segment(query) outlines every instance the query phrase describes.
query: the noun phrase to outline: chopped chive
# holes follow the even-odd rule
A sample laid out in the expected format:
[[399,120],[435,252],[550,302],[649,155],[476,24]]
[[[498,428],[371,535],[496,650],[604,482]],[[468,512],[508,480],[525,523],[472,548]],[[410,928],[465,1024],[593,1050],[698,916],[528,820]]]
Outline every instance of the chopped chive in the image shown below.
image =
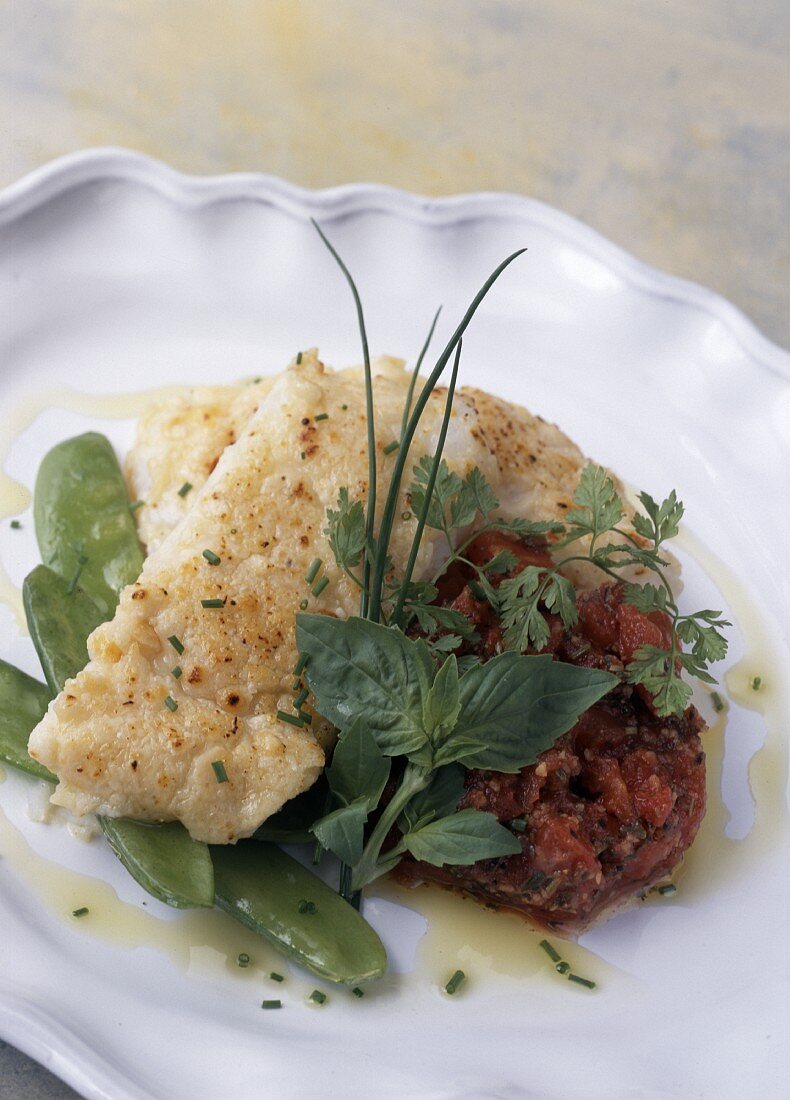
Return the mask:
[[329,419],[329,413],[324,412],[315,416],[314,420],[317,422],[323,421]]
[[79,918],[89,913],[88,907],[82,906],[72,911],[72,917]]
[[302,728],[304,724],[297,715],[290,714],[281,710],[277,710],[276,717],[279,720],[298,727]]
[[553,962],[557,963],[561,961],[561,957],[548,940],[545,939],[540,942],[539,946],[543,949]]
[[303,450],[300,454],[301,461],[306,459],[306,452],[304,451]]
[[525,832],[527,823],[525,817],[512,819],[509,824],[512,831],[521,833]]
[[261,1009],[279,1009],[282,1007],[282,1003],[280,999],[273,999],[269,1000],[263,1000],[261,1004]]
[[247,968],[250,964],[250,956],[246,953],[240,953],[237,957],[237,966],[240,968]]
[[301,719],[304,724],[311,725],[312,723],[312,715],[300,709],[297,712],[297,717]]
[[184,645],[176,635],[172,635],[167,639],[179,655],[183,654],[184,650]]
[[230,534],[235,535],[237,532],[237,527],[236,529],[235,527],[230,529]]
[[348,405],[344,403],[342,404],[341,405],[341,410],[345,411],[348,409]]
[[302,686],[302,681],[300,677],[296,677],[292,683],[292,690],[295,691],[299,690]]
[[724,702],[718,692],[711,692],[711,699],[715,712],[722,712],[724,709]]
[[302,601],[301,599],[299,606],[300,610],[306,610],[308,606],[308,601],[305,597]]
[[456,970],[447,983],[445,987],[445,992],[451,995],[455,994],[461,984],[465,981],[466,975],[462,970]]
[[183,673],[183,669],[177,665],[171,670],[171,674],[175,679],[180,679]]
[[298,910],[300,914],[305,914],[314,915],[317,911],[317,907],[315,903],[306,899],[302,899],[298,904]]
[[210,609],[223,608],[226,602],[226,598],[213,598],[209,599],[202,599],[201,604],[203,608]]
[[568,973],[568,980],[581,985],[587,988],[592,989],[596,988],[596,983],[593,981],[572,973]]
[[308,999],[313,1003],[320,1005],[323,1005],[327,1000],[327,995],[319,990],[313,990]]
[[132,513],[136,512],[139,508],[143,506],[145,502],[142,500],[137,500],[129,504],[129,511]]
[[[299,693],[294,699],[294,707],[297,712],[307,698],[309,694],[309,689],[303,688]],[[299,680],[298,683],[302,683]]]
[[677,892],[677,888],[675,884],[670,883],[660,886],[658,890],[659,895],[664,896],[671,895]]
[[300,676],[306,667],[309,661],[309,654],[300,654],[298,661],[293,670],[295,676]]
[[352,990],[353,995],[358,998],[364,997],[364,991],[359,987],[354,987]]
[[223,783],[228,781],[228,775],[223,761],[219,760],[217,761],[213,761],[211,766],[216,778],[217,783]]
[[400,445],[398,441],[394,440],[384,446],[383,450],[385,454],[389,454],[393,452],[398,449]]
[[412,513],[408,510],[403,512],[401,516],[402,520],[407,521],[411,519],[412,517]]
[[10,523],[11,529],[18,530],[22,529],[22,523],[17,519],[13,519]]
[[183,498],[190,492],[193,487],[192,483],[185,481],[182,485],[178,491],[178,495]]
[[302,354],[303,354],[300,350],[297,354],[296,359],[296,363],[297,365],[301,364],[302,360]]
[[270,980],[280,983],[284,981],[284,976],[276,972],[270,972],[269,976]]
[[559,962],[555,965],[555,969],[559,974],[563,975],[567,974],[570,970],[570,964],[564,960]]
[[315,584],[311,590],[313,597],[318,598],[320,595],[329,584],[329,578],[325,575]]
[[165,705],[171,712],[175,712],[178,708],[178,703],[169,695],[167,695],[164,700]]
[[221,561],[220,557],[210,549],[204,549],[202,552],[202,556],[213,566],[219,565]]
[[755,691],[759,691],[762,683],[762,678],[759,676],[755,676],[751,683],[751,688]]
[[305,581],[309,584],[313,583],[322,565],[322,559],[316,556],[311,563],[305,576]]

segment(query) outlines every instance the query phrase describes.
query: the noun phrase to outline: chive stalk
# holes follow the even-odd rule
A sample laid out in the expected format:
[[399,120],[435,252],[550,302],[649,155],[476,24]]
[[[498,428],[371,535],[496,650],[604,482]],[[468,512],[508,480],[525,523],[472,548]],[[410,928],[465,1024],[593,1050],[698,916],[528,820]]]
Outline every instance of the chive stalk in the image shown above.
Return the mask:
[[325,589],[330,583],[329,577],[325,575],[312,587],[311,592],[314,598],[318,598]]
[[445,986],[445,992],[450,995],[455,994],[458,989],[465,980],[467,975],[460,969],[455,971]]
[[212,761],[211,766],[216,778],[217,783],[223,783],[228,782],[228,775],[223,760]]
[[322,565],[322,559],[319,557],[315,557],[311,563],[305,575],[305,579],[306,583],[311,584],[313,583]]
[[539,945],[546,953],[552,961],[552,962],[557,963],[561,961],[561,957],[550,942],[544,938]]
[[[362,303],[354,280],[345,264],[316,221],[311,219],[319,235],[343,273],[349,285],[355,304],[363,352],[366,399],[366,411],[368,446],[368,497],[366,517],[366,544],[371,545],[373,540],[376,506],[376,492],[377,478],[375,428],[372,379],[369,350]],[[367,617],[371,591],[370,585],[371,573],[371,565],[367,552],[364,557],[363,570],[363,582],[361,598],[361,617]]]
[[276,713],[276,718],[280,721],[293,725],[299,728],[302,728],[304,724],[298,716],[278,709]]

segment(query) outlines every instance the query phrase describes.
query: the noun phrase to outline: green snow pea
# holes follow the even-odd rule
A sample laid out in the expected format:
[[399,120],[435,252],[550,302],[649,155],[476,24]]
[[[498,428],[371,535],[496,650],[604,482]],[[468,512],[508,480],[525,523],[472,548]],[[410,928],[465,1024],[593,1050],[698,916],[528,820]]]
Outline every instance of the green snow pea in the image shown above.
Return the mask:
[[214,879],[212,862],[207,846],[192,839],[186,829],[177,821],[156,826],[131,820],[100,817],[100,824],[105,836],[116,855],[139,884],[157,899],[174,908],[214,907]]
[[35,527],[43,562],[73,586],[78,583],[107,618],[113,614],[121,589],[137,579],[142,568],[143,558],[119,464],[109,441],[99,433],[89,432],[56,445],[43,459],[36,480],[34,502]]
[[47,686],[0,659],[0,761],[40,778],[56,782],[55,776],[28,755],[27,746],[29,734],[45,714],[51,696]]
[[70,593],[68,584],[62,577],[44,565],[38,565],[25,579],[23,586],[23,599],[29,631],[48,684],[53,696],[61,690],[66,680],[75,677],[84,667],[88,660],[87,639],[91,632],[105,620],[105,616],[80,587],[75,587]]
[[241,843],[236,845],[212,846],[211,852],[214,868],[216,904],[230,915],[271,942],[280,951],[322,978],[352,986],[382,976],[387,964],[385,949],[376,932],[353,907],[302,865],[273,844],[261,843]]

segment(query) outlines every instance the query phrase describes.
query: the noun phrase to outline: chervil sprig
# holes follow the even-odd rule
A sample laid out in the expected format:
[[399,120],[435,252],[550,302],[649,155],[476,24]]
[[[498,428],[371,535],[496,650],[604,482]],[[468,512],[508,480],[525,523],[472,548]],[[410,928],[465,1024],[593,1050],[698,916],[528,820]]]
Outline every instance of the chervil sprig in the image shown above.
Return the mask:
[[[660,611],[669,618],[671,641],[668,649],[646,644],[636,650],[626,669],[626,682],[643,685],[651,695],[658,715],[682,714],[691,696],[691,687],[682,678],[681,671],[709,683],[715,683],[708,666],[726,656],[727,642],[721,630],[731,624],[717,611],[707,610],[681,615],[665,572],[668,562],[660,553],[663,544],[677,534],[684,509],[673,490],[660,505],[647,493],[638,494],[645,514],[637,512],[632,519],[634,533],[618,526],[626,512],[610,476],[600,467],[588,463],[582,473],[561,539],[554,545],[555,565],[549,570],[529,566],[488,593],[500,614],[507,645],[520,652],[543,649],[550,638],[546,611],[558,614],[565,629],[571,629],[577,622],[576,595],[572,583],[559,571],[573,562],[587,561],[615,580],[626,567],[640,566],[652,572],[658,584],[626,584],[623,599],[644,614]],[[588,538],[584,551],[560,556],[559,551]],[[622,542],[600,542],[616,533]],[[691,647],[683,652],[681,642]]]

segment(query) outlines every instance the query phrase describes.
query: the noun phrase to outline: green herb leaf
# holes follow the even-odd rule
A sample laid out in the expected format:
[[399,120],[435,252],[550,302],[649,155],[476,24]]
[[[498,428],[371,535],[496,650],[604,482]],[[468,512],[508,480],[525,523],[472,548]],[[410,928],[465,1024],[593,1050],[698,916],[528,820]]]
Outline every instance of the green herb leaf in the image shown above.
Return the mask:
[[527,566],[515,576],[502,581],[496,596],[506,643],[511,648],[520,653],[530,648],[542,650],[549,639],[549,627],[539,605],[546,571],[536,566]]
[[390,762],[382,753],[364,719],[358,717],[338,740],[327,775],[332,792],[342,804],[347,805],[362,799],[369,809],[373,809],[378,803],[390,774]]
[[355,617],[341,620],[322,615],[298,614],[297,619],[297,644],[299,651],[310,656],[305,676],[317,699],[319,712],[342,730],[349,727],[356,717],[364,717],[380,749],[387,756],[407,754],[419,749],[427,740],[423,725],[423,705],[433,678],[433,662],[424,643],[407,638],[401,631]]
[[678,534],[680,521],[684,513],[684,504],[677,499],[676,493],[673,489],[669,496],[659,506],[647,492],[641,492],[638,498],[646,512],[648,519],[636,512],[633,518],[633,525],[638,534],[652,542],[656,550],[662,542],[672,538]]
[[311,831],[324,847],[332,852],[343,862],[350,865],[358,863],[362,856],[364,839],[364,828],[368,814],[368,800],[362,797],[332,812],[315,823],[312,827]]
[[521,844],[511,832],[500,824],[493,814],[470,809],[466,809],[443,818],[429,822],[421,828],[404,836],[403,843],[414,858],[437,866],[470,864],[479,860],[496,858],[521,853]]
[[451,503],[450,512],[450,520],[452,528],[458,528],[466,526],[473,522],[478,513],[485,518],[500,505],[483,473],[475,466],[465,477],[459,491]]
[[623,601],[636,607],[640,612],[647,614],[656,611],[667,611],[667,589],[650,584],[637,584],[627,583],[624,588]]
[[359,565],[366,543],[364,506],[361,501],[350,502],[348,488],[344,487],[340,489],[336,510],[328,508],[327,513],[328,526],[324,532],[328,539],[332,552],[339,567],[349,571]]
[[444,741],[453,728],[460,710],[459,680],[456,657],[451,654],[441,666],[425,698],[423,706],[423,719],[425,731],[434,743]]
[[[446,462],[443,458],[440,463],[426,519],[426,526],[442,530],[445,526],[445,508],[448,503],[462,488],[462,479],[455,473],[450,471]],[[420,516],[425,502],[425,492],[430,478],[433,462],[430,456],[424,455],[413,469],[414,480],[408,489],[413,511]]]
[[417,821],[428,821],[437,818],[443,818],[455,812],[459,802],[464,792],[466,771],[460,764],[452,763],[439,768],[435,773],[430,784],[411,799],[404,811],[410,823],[409,828],[402,831],[412,831]]
[[465,759],[466,766],[514,773],[527,764],[534,763],[539,753],[550,747],[559,736],[571,727],[582,713],[618,684],[617,677],[599,670],[586,669],[555,661],[549,655],[521,656],[512,652],[505,652],[466,673],[459,682],[461,709],[454,734],[482,742],[487,747]]
[[692,688],[680,678],[667,650],[651,645],[638,647],[626,671],[626,679],[628,683],[644,685],[653,697],[653,702],[659,716],[683,712],[691,699]]
[[564,541],[568,542],[587,534],[591,535],[595,538],[615,527],[622,518],[624,513],[622,502],[616,491],[611,477],[605,469],[593,463],[588,463],[582,471],[579,484],[572,498],[575,506],[567,512],[568,533]]

